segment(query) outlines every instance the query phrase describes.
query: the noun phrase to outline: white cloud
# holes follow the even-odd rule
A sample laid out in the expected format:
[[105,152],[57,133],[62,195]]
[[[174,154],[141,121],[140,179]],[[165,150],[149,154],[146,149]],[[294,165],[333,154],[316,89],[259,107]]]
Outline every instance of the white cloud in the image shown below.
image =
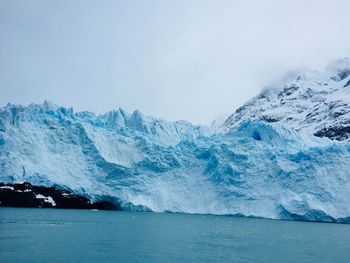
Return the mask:
[[231,112],[269,83],[282,76],[287,71],[302,67],[319,68],[338,57],[350,56],[350,37],[348,33],[350,2],[346,0],[320,1],[274,1],[270,0],[242,1],[104,1],[100,3],[93,1],[24,1],[14,0],[0,2],[0,57],[1,105],[8,102],[19,103],[41,102],[46,99],[81,110],[104,112],[120,106],[130,110],[138,108],[146,113],[168,119],[185,119],[202,123],[209,123],[217,116],[225,112]]

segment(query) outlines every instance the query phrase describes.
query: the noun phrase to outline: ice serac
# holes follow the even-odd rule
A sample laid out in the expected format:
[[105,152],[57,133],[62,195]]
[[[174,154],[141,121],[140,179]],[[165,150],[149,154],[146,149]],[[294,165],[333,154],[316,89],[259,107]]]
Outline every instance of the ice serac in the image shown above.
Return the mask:
[[292,129],[280,122],[275,123],[248,119],[241,122],[227,132],[214,132],[209,128],[193,125],[184,121],[168,122],[147,116],[138,111],[131,114],[120,109],[101,115],[85,112],[77,112],[45,102],[43,105],[32,104],[26,107],[8,104],[0,110],[0,181],[6,183],[18,183],[26,181],[34,185],[59,187],[94,200],[115,200],[124,209],[197,213],[254,216],[268,218],[336,222],[350,222],[350,143],[346,141],[333,141],[327,138],[321,138]]
[[350,59],[341,59],[330,64],[324,72],[317,72],[311,71],[293,76],[289,76],[289,80],[278,83],[266,88],[258,95],[236,110],[224,123],[221,127],[226,131],[234,129],[238,127],[242,121],[249,119],[273,123],[274,122],[280,123],[289,128],[299,131],[303,133],[312,134],[319,137],[326,137],[337,140],[350,140],[350,134]]

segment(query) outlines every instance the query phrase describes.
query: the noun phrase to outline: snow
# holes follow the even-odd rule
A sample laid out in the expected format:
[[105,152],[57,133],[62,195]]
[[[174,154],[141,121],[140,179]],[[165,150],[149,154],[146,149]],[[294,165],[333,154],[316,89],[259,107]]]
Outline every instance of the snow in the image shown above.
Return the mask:
[[1,189],[14,190],[14,188],[10,186],[0,186],[0,190]]
[[[56,185],[95,200],[106,198],[118,200],[124,209],[161,212],[168,211],[173,212],[253,216],[266,218],[350,222],[350,142],[316,137],[312,134],[321,126],[344,122],[349,119],[349,112],[337,117],[331,117],[329,107],[348,108],[343,104],[349,101],[349,89],[342,86],[350,77],[334,80],[324,73],[321,79],[319,73],[309,73],[313,75],[298,78],[281,90],[271,89],[249,102],[225,122],[224,130],[193,125],[184,121],[170,122],[143,115],[139,110],[131,114],[120,109],[101,115],[88,112],[78,112],[46,102],[42,104],[32,104],[27,107],[9,104],[0,110],[0,181],[10,183],[27,181],[35,185],[51,186]],[[261,120],[262,113],[280,120],[275,122]],[[313,112],[319,112],[315,120],[306,116]],[[51,197],[38,196],[48,202],[55,204]],[[293,120],[288,120],[288,116],[293,116]],[[318,102],[319,110],[314,109]]]
[[51,196],[49,196],[47,197],[40,194],[37,194],[36,197],[38,199],[44,199],[44,202],[50,203],[52,206],[56,206],[56,203]]

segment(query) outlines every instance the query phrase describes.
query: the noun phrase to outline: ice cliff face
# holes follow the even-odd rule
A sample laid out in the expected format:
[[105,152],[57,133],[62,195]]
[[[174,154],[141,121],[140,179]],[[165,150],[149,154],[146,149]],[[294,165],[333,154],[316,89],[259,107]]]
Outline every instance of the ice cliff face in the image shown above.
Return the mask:
[[89,112],[77,112],[45,102],[41,105],[18,106],[10,104],[0,109],[0,181],[6,183],[29,182],[35,185],[50,186],[54,185],[71,190],[95,200],[108,200],[119,204],[125,209],[220,214],[230,214],[270,218],[338,222],[350,222],[350,141],[350,69],[348,61],[344,60],[331,66],[324,73],[310,72],[299,76],[287,82],[270,87],[238,109],[218,128],[220,121],[213,123],[212,128],[196,126],[184,121],[169,122],[143,115],[139,110],[130,114],[120,108],[99,116]]
[[237,128],[241,122],[248,119],[269,122],[277,122],[282,124],[289,128],[309,134],[313,134],[319,137],[326,137],[338,140],[346,140],[350,139],[350,63],[349,59],[343,59],[333,63],[323,72],[310,72],[299,75],[286,82],[275,84],[265,89],[262,93],[255,97],[239,108],[223,123],[222,127],[225,131]]
[[213,133],[210,129],[183,122],[167,122],[142,115],[138,110],[131,114],[120,109],[103,115],[96,115],[86,112],[75,113],[72,109],[63,108],[45,102],[41,105],[18,106],[8,105],[0,110],[0,181],[10,183],[27,181],[36,185],[50,186],[55,185],[87,196],[95,200],[108,199],[119,203],[126,209],[195,213],[230,214],[287,219],[350,222],[350,145],[347,141],[340,142],[301,133],[277,123],[246,120],[231,128],[229,132]]

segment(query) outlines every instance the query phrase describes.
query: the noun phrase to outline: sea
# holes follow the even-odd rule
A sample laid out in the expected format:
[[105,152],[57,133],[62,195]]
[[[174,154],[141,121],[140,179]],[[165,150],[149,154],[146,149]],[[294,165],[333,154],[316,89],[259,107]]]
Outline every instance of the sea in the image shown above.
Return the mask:
[[81,263],[96,262],[126,262],[137,263],[154,262],[158,263],[171,262],[255,262],[311,262],[350,263],[350,225],[344,224],[291,221],[236,217],[229,216],[197,215],[170,213],[83,210],[63,209],[25,208],[0,208],[0,262],[4,263],[21,262],[29,263],[34,262],[77,262]]

